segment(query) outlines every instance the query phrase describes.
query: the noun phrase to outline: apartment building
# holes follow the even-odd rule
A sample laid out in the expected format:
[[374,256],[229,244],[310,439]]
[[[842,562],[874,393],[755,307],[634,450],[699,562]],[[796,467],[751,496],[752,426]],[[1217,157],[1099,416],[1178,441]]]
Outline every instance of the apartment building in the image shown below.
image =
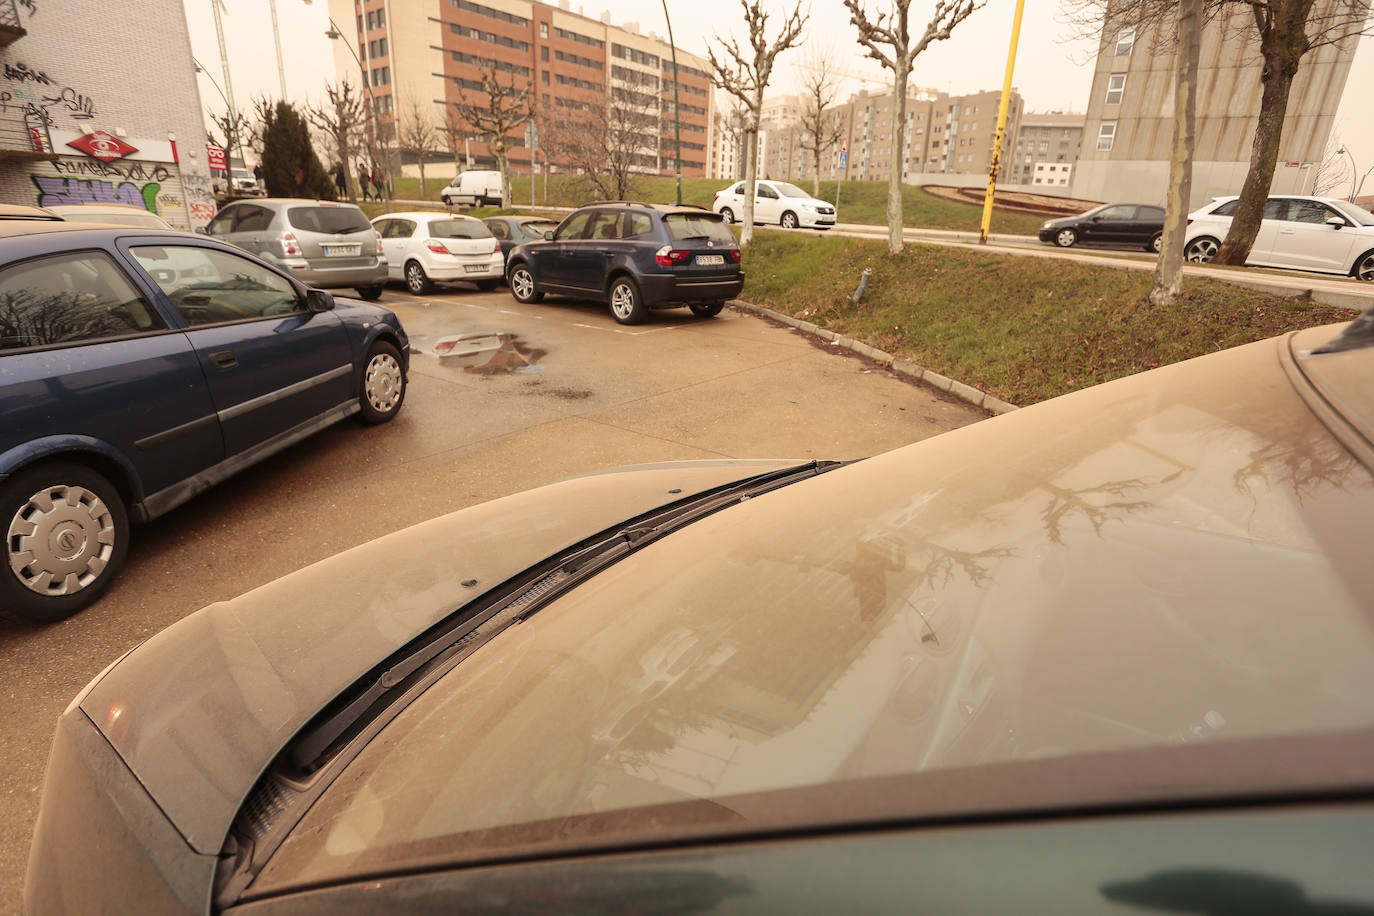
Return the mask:
[[[358,62],[347,47],[335,47],[336,78],[357,82],[358,65],[367,73],[381,122],[394,125],[403,111],[418,103],[441,127],[457,101],[483,102],[482,76],[493,69],[515,87],[532,91],[541,123],[555,126],[577,117],[578,112],[610,105],[629,105],[657,116],[661,129],[647,138],[636,162],[644,171],[668,174],[675,170],[673,54],[670,44],[653,33],[641,33],[638,23],[612,24],[607,13],[598,20],[573,11],[568,0],[555,5],[522,0],[329,0],[330,15],[355,43]],[[682,170],[685,177],[705,177],[711,145],[712,102],[708,61],[678,47],[677,58]],[[453,155],[471,157],[476,165],[488,166],[495,161],[485,142],[453,136]],[[513,168],[528,171],[532,161],[522,128],[512,131],[506,142]],[[541,165],[550,151],[543,149],[536,156]]]
[[1004,156],[999,184],[1044,185],[1062,189],[1069,186],[1074,164],[1078,159],[1084,133],[1085,115],[1059,112],[1027,112],[1023,116],[1009,153]]
[[[1101,39],[1086,116],[1085,141],[1073,178],[1073,196],[1088,199],[1164,203],[1173,135],[1174,89],[1177,54],[1155,31],[1108,25]],[[1250,10],[1237,6],[1231,14],[1213,19],[1204,25],[1200,53],[1196,117],[1196,145],[1190,206],[1198,206],[1214,196],[1239,193],[1248,168],[1261,97],[1261,63]],[[1356,36],[1307,53],[1292,85],[1272,188],[1274,193],[1310,193],[1359,40]],[[1126,7],[1113,5],[1107,22],[1122,21],[1118,12]]]

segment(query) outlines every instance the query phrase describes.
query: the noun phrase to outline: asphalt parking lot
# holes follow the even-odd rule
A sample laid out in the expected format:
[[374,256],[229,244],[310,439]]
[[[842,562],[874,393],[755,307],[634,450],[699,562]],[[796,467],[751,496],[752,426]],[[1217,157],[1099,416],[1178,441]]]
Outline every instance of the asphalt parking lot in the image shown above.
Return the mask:
[[371,429],[347,421],[268,460],[149,525],[136,529],[127,567],[103,600],[72,619],[40,630],[0,623],[6,716],[0,786],[6,819],[0,835],[0,912],[16,912],[47,752],[56,718],[85,683],[126,649],[202,606],[234,596],[334,553],[406,526],[483,501],[593,470],[642,462],[725,457],[856,458],[886,450],[982,419],[985,413],[844,353],[834,353],[791,331],[728,309],[716,319],[699,320],[684,309],[653,313],[646,325],[618,326],[602,305],[557,299],[519,306],[503,288],[489,294],[457,287],[423,299],[390,289],[382,302],[399,313],[412,339],[413,353],[406,407],[393,423]]

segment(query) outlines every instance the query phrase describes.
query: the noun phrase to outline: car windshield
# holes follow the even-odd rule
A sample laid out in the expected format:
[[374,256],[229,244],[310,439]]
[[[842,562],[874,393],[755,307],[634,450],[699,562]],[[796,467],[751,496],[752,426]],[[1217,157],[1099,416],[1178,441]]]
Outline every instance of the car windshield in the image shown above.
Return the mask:
[[1339,753],[1323,741],[1366,740],[1374,721],[1374,639],[1368,545],[1374,542],[1374,478],[1307,410],[1265,343],[1215,356],[1205,375],[1174,365],[1147,388],[1119,382],[1078,394],[1073,414],[1049,428],[1034,407],[882,455],[737,505],[663,538],[554,601],[480,649],[398,714],[316,801],[259,877],[258,888],[330,881],[432,861],[718,831],[783,829],[887,819],[1155,802],[1292,788]]
[[1335,202],[1334,206],[1357,223],[1363,226],[1374,226],[1374,214],[1357,204],[1346,201]]
[[445,220],[434,220],[429,223],[430,237],[444,239],[472,239],[493,238],[492,233],[481,221],[469,219],[447,219]]
[[558,223],[551,221],[531,221],[520,224],[521,232],[528,238],[533,239],[543,239],[545,231],[552,231],[557,228]]
[[236,169],[231,173],[235,179],[239,179],[254,180],[254,176],[252,172],[244,169]]
[[784,182],[772,182],[773,187],[778,191],[781,196],[792,198],[812,198],[811,194],[794,185]]
[[346,234],[366,231],[372,228],[360,209],[354,207],[296,206],[287,210],[289,224],[296,229],[325,234]]
[[738,243],[732,232],[719,215],[703,213],[699,214],[679,213],[665,215],[664,221],[670,240],[681,241],[692,239],[709,240],[724,243],[733,247]]

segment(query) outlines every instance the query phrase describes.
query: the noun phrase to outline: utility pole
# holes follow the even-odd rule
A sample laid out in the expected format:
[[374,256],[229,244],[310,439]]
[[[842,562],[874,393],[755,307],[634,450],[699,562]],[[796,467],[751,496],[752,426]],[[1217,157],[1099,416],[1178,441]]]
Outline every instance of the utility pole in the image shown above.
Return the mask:
[[287,100],[287,92],[277,15],[276,0],[269,0],[269,9],[277,61],[281,98],[282,102]]
[[996,134],[989,169],[989,178],[980,227],[979,244],[987,244],[996,185],[1004,139],[1015,60],[1024,5],[1024,0],[1017,0],[1015,11],[1003,89],[1000,102]]
[[667,27],[673,64],[674,99],[675,154],[676,176],[676,204],[681,207],[682,201],[682,179],[680,121],[679,77],[675,44],[672,32],[671,22],[666,4],[666,0],[662,0]]
[[[224,78],[224,89],[222,93],[228,107],[228,115],[233,128],[242,167],[246,168],[247,164],[243,153],[241,135],[241,127],[238,110],[234,101],[227,48],[222,25],[221,8],[224,4],[223,0],[211,0],[212,8]],[[228,173],[232,175],[232,167]]]

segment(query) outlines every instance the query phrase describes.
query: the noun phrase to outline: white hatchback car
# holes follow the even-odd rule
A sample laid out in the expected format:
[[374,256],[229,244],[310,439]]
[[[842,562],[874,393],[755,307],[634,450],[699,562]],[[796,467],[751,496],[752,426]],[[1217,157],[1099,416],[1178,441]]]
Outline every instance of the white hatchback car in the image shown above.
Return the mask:
[[504,258],[497,241],[487,226],[479,218],[433,211],[388,213],[373,219],[372,224],[380,236],[389,267],[388,280],[403,280],[412,294],[423,295],[433,291],[435,282],[471,281],[484,291],[494,288],[504,277]]
[[[1269,197],[1259,232],[1247,260],[1247,264],[1349,275],[1365,281],[1374,281],[1374,214],[1344,200],[1311,196],[1285,195]],[[1238,201],[1238,197],[1219,197],[1189,215],[1184,251],[1189,261],[1210,262],[1228,232]]]
[[[754,223],[776,223],[785,228],[804,228],[829,229],[836,224],[836,212],[834,206],[828,202],[814,198],[802,189],[787,182],[768,180],[757,180],[754,206]],[[715,194],[712,209],[721,215],[728,224],[743,219],[746,182],[741,181]]]

